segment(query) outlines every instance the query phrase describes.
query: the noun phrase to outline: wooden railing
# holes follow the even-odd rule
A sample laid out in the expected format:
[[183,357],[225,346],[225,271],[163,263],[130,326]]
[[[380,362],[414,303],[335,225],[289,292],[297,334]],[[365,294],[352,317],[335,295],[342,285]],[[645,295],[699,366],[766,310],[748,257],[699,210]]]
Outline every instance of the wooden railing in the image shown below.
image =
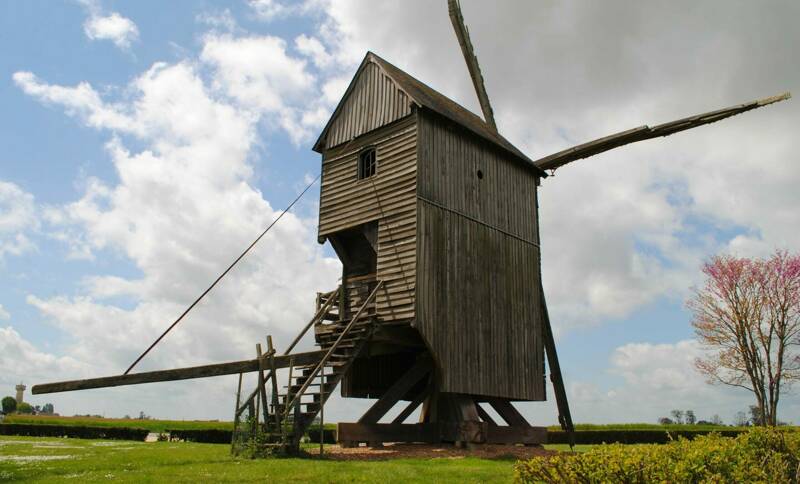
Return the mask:
[[[341,320],[347,320],[350,313],[351,308],[356,308],[360,307],[372,291],[377,283],[377,279],[375,273],[361,276],[351,276],[346,278],[343,285],[345,297],[344,300],[346,306],[344,311],[339,310],[342,315]],[[369,312],[372,308],[368,308],[365,309]]]
[[314,324],[320,321],[324,315],[328,312],[342,290],[342,286],[339,286],[337,289],[328,294],[327,301],[319,308],[314,316],[297,336],[287,349],[284,354],[288,355],[291,351]]
[[[333,305],[342,289],[340,285],[337,289],[327,294],[327,301],[317,309],[316,313],[312,318],[296,337],[284,353],[284,356],[288,356],[290,353],[308,331],[312,327],[322,319],[324,315],[328,312]],[[234,417],[238,418],[247,408],[248,403],[258,395],[260,384],[244,401],[245,403],[238,407]],[[264,377],[262,383],[266,383],[267,379],[276,378],[274,372],[270,369],[268,374]],[[290,359],[290,373],[293,365]],[[259,356],[259,359],[264,358]]]
[[[384,282],[379,280],[373,290],[347,325],[333,344],[314,369],[308,376],[304,383],[289,403],[285,408],[283,420],[287,419],[292,408],[300,405],[301,399],[305,392],[339,346],[342,341],[348,334],[356,322],[368,306],[376,297]],[[324,382],[322,382],[321,398],[324,398]],[[319,403],[324,405],[324,400]]]

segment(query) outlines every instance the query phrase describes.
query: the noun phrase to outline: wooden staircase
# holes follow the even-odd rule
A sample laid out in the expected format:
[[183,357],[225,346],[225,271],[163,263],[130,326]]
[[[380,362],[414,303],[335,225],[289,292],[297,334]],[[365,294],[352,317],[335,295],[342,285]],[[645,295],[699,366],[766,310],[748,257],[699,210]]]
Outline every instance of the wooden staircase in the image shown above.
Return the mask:
[[[341,294],[341,288],[318,297],[318,310],[316,315],[296,338],[285,354],[291,357],[290,351],[313,325],[317,344],[326,353],[317,363],[300,366],[290,366],[288,385],[278,385],[275,372],[269,369],[269,359],[275,353],[272,349],[260,357],[264,362],[263,368],[267,371],[259,388],[241,405],[237,401],[236,426],[241,413],[248,408],[253,409],[256,402],[263,403],[263,423],[259,423],[256,417],[256,434],[260,434],[259,445],[264,453],[293,454],[298,452],[300,442],[349,368],[371,337],[375,323],[374,301],[383,281],[378,281],[374,288],[351,318],[345,321],[337,302]],[[267,399],[266,392],[271,379],[273,392],[271,398]]]

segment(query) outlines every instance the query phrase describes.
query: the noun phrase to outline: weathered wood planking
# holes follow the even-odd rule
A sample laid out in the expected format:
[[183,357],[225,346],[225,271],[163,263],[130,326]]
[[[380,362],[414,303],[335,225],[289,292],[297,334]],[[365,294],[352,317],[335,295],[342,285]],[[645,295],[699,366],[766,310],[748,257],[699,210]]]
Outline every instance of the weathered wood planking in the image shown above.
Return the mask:
[[538,251],[536,233],[536,172],[447,120],[424,110],[418,112],[418,173],[416,326],[431,348],[441,368],[441,392],[487,395],[523,400],[544,400],[543,342],[541,332]]
[[[376,310],[383,321],[401,321],[413,318],[416,257],[416,115],[411,115],[378,129],[340,148],[326,151],[323,156],[322,179],[320,203],[319,236],[322,237],[378,219],[378,242],[376,278],[384,281],[384,287],[377,297]],[[374,176],[361,180],[357,178],[358,153],[364,146],[375,146],[377,158],[377,171]]]
[[[538,177],[545,174],[474,115],[372,54],[368,54],[339,106],[314,148],[323,154],[319,231],[320,240],[369,222],[378,221],[376,278],[386,283],[375,304],[378,315],[383,322],[411,322],[421,333],[443,373],[440,391],[528,400],[544,400],[544,373],[539,294],[536,194]],[[366,147],[376,147],[377,171],[373,177],[358,180],[358,153]],[[373,381],[346,381],[346,393],[359,396],[389,387]]]
[[377,64],[370,61],[365,64],[358,75],[355,83],[328,129],[325,141],[325,147],[329,149],[351,140],[361,135],[409,115],[411,112],[410,99],[390,78],[385,75]]

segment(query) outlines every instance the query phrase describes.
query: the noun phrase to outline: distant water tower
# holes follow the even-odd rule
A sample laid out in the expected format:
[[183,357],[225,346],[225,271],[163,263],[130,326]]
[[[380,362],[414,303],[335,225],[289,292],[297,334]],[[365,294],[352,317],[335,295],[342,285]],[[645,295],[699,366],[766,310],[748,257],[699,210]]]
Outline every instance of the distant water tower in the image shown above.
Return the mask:
[[22,383],[18,384],[15,388],[16,390],[16,400],[18,405],[22,403],[23,403],[23,394],[26,389],[26,386]]

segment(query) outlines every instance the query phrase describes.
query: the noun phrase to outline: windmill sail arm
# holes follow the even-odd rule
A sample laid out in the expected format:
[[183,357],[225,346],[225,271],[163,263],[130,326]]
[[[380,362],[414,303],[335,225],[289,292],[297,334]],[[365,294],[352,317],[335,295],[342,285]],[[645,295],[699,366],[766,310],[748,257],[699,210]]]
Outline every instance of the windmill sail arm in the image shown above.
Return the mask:
[[575,146],[540,159],[533,162],[540,168],[546,170],[554,170],[568,163],[595,155],[628,144],[653,138],[667,136],[677,132],[686,130],[716,122],[729,117],[764,106],[788,99],[792,96],[788,92],[779,95],[688,117],[650,127],[646,125],[617,133]]
[[448,0],[448,9],[450,18],[466,63],[478,98],[485,122],[490,125],[493,130],[497,131],[492,108],[485,88],[484,81],[477,58],[474,53],[474,49],[469,36],[469,32],[465,24],[458,0]]

